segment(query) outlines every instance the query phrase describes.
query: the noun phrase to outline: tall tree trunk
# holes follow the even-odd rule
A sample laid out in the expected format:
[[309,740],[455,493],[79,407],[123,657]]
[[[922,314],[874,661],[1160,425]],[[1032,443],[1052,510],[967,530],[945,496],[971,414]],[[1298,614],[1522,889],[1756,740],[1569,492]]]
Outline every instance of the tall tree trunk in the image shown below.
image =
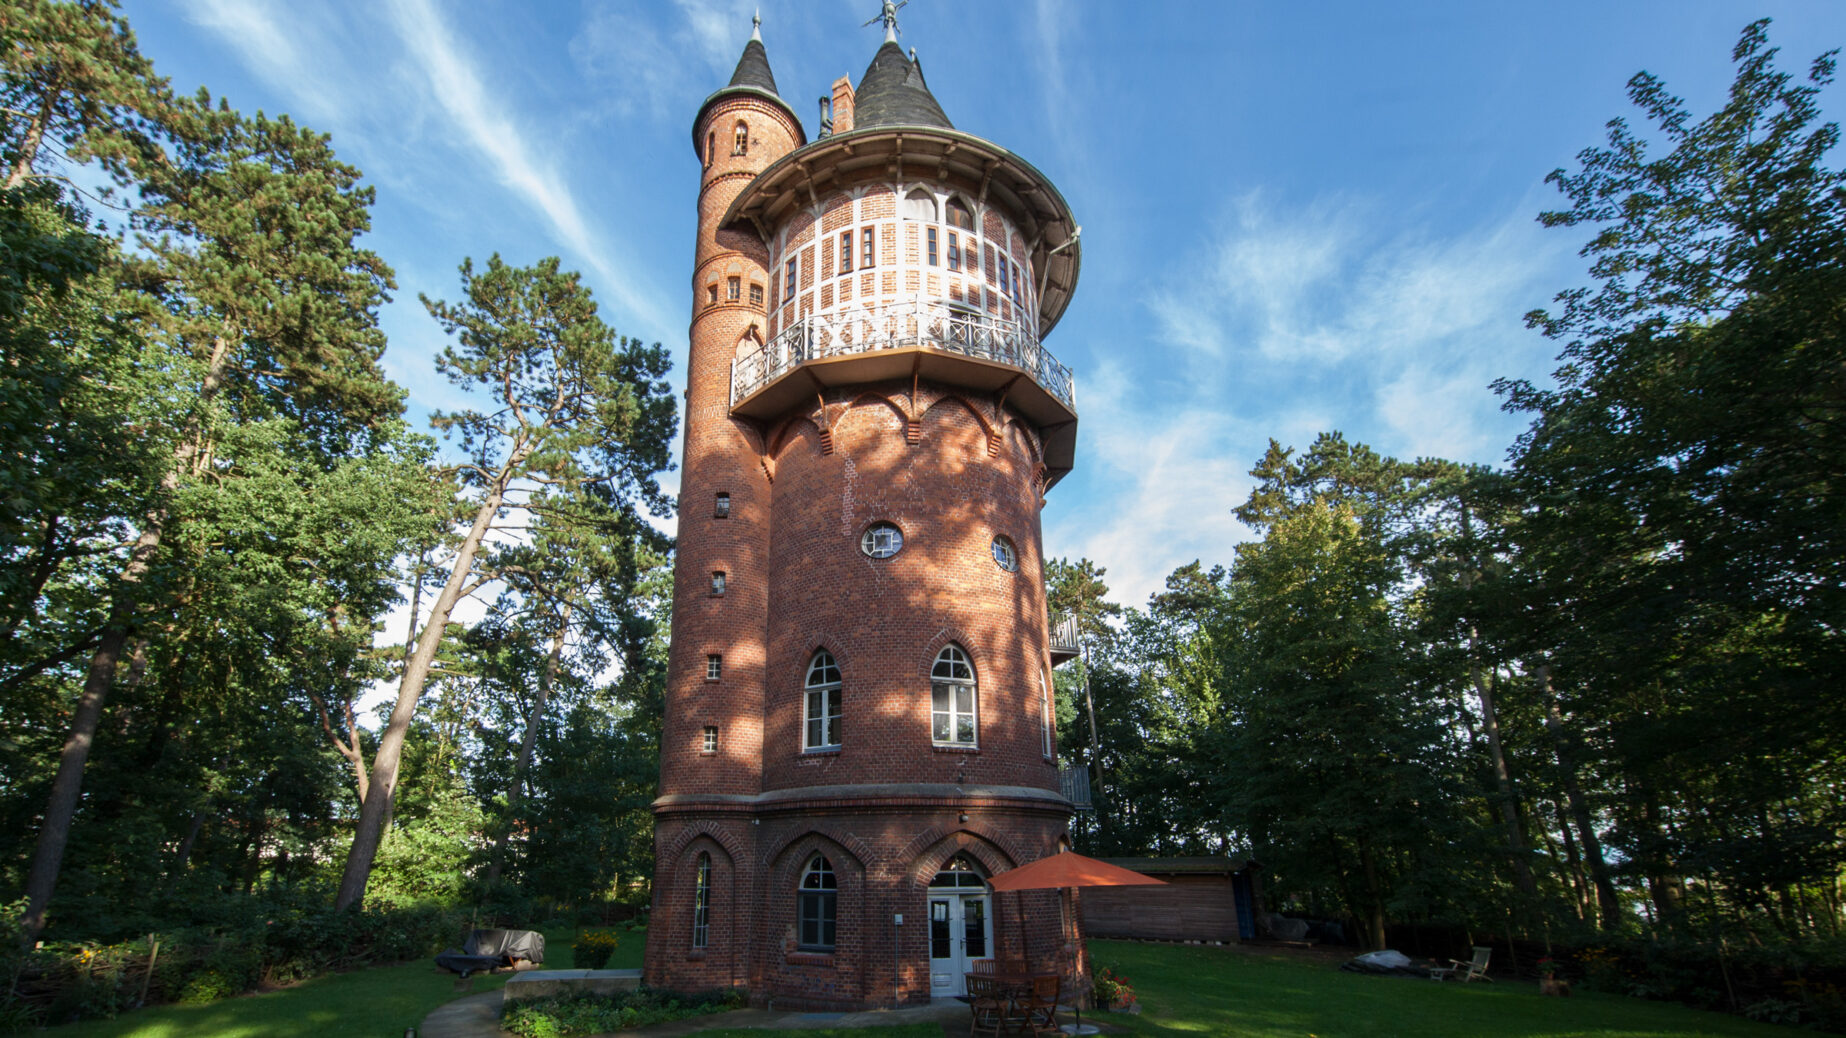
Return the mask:
[[1566,853],[1569,884],[1571,888],[1577,916],[1580,920],[1591,918],[1594,912],[1593,895],[1573,833],[1563,805],[1554,799],[1553,806]]
[[170,886],[182,875],[208,816],[206,811],[201,810],[194,813],[185,836],[178,849],[174,861],[167,874],[167,881]]
[[514,450],[492,485],[458,551],[450,575],[432,608],[432,613],[406,663],[395,705],[375,751],[371,776],[335,902],[336,911],[346,909],[362,899],[393,800],[404,742],[422,691],[446,631],[446,625],[473,572],[474,560],[484,535],[501,508],[508,483],[530,451],[524,443]]
[[512,826],[517,823],[519,807],[523,798],[525,777],[540,726],[544,718],[549,696],[561,665],[561,657],[573,609],[572,603],[567,601],[563,605],[558,617],[545,667],[542,673],[533,707],[528,718],[514,765],[508,794],[507,817],[496,836],[486,874],[486,884],[490,887],[498,883],[503,873],[504,857]]
[[1372,950],[1384,950],[1386,946],[1385,919],[1383,908],[1383,893],[1377,870],[1376,857],[1369,840],[1362,837],[1357,840],[1367,896],[1366,917],[1369,944]]
[[11,190],[21,185],[30,175],[53,109],[62,92],[61,77],[54,76],[47,88],[41,105],[35,113],[23,139],[19,155],[13,167],[9,172],[4,186],[6,190]]
[[[109,619],[99,639],[60,759],[35,848],[25,889],[27,906],[20,920],[22,945],[29,948],[43,931],[81,791],[83,773],[107,697],[112,690],[123,651],[133,631],[141,590],[161,543],[168,516],[164,503],[150,512],[130,552],[127,563],[114,588]],[[196,423],[175,449],[174,464],[160,481],[162,500],[170,500],[180,487],[180,473],[186,470],[204,428],[204,413],[215,398],[229,354],[229,338],[216,337],[199,395]]]
[[[1476,691],[1488,740],[1497,793],[1497,806],[1517,886],[1530,902],[1536,900],[1537,888],[1527,856],[1529,843],[1518,813],[1513,786],[1505,755],[1495,704],[1493,687],[1497,682],[1497,666],[1491,675],[1484,675],[1479,656],[1479,638],[1477,628],[1471,617],[1468,622],[1468,662],[1471,680]],[[1475,557],[1471,510],[1465,502],[1459,507],[1465,557],[1461,568],[1460,583],[1464,593],[1471,592],[1475,581],[1477,562]]]
[[1620,928],[1621,911],[1618,897],[1578,779],[1577,768],[1556,700],[1552,690],[1549,664],[1542,664],[1536,669],[1546,710],[1545,725],[1551,736],[1560,776],[1597,895],[1601,929],[1612,931]]

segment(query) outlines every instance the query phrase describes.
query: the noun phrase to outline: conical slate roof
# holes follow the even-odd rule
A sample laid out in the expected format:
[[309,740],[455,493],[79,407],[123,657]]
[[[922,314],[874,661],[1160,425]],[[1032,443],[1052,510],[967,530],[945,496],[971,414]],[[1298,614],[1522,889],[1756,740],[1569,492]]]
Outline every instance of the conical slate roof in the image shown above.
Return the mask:
[[763,42],[754,36],[747,42],[728,86],[730,87],[747,86],[760,88],[779,95]]
[[888,40],[878,50],[855,92],[853,107],[853,127],[855,131],[882,126],[922,126],[954,129],[952,124],[928,88],[919,65],[904,54],[897,43]]

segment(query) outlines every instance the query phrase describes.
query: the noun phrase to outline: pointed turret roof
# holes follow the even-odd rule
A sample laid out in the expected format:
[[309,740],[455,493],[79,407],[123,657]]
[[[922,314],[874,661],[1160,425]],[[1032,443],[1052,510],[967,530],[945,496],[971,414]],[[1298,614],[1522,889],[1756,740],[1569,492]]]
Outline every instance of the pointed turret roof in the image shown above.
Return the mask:
[[853,110],[854,131],[883,126],[920,126],[953,129],[952,124],[927,86],[919,63],[905,55],[897,43],[888,36],[873,58],[855,92]]
[[779,96],[760,33],[760,15],[753,18],[753,34],[746,44],[728,86],[732,87],[743,86],[759,87]]
[[754,95],[772,102],[787,112],[797,128],[797,133],[801,143],[805,143],[805,131],[793,109],[780,97],[761,36],[760,27],[761,20],[759,16],[753,19],[753,31],[743,50],[729,83],[706,98],[694,120],[694,149],[700,145],[697,139],[698,128],[708,109],[722,98],[741,95]]

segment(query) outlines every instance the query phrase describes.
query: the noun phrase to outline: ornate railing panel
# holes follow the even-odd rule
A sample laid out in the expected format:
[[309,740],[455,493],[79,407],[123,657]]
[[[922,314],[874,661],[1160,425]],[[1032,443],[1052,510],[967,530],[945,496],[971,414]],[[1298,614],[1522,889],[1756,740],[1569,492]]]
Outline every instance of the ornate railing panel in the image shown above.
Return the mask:
[[916,301],[808,315],[791,323],[763,346],[733,361],[731,402],[733,406],[807,361],[907,347],[926,346],[1004,364],[1020,369],[1074,411],[1074,385],[1071,371],[1043,348],[1035,336],[1021,324],[936,303]]

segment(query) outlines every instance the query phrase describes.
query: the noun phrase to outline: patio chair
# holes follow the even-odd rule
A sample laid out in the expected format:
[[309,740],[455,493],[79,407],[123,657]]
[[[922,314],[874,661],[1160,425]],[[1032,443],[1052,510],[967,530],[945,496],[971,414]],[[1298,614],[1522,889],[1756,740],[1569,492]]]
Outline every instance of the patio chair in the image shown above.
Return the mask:
[[973,972],[966,977],[966,990],[971,1012],[970,1036],[983,1035],[998,1036],[1002,1033],[1009,1001],[1002,992],[1001,987],[992,976]]
[[1028,995],[1022,1003],[1025,1014],[1025,1025],[1033,1035],[1062,1034],[1056,1019],[1062,987],[1062,978],[1056,975],[1034,976]]
[[1491,953],[1491,947],[1474,946],[1472,961],[1467,961],[1450,959],[1451,967],[1446,970],[1447,976],[1457,976],[1463,983],[1480,980],[1492,983],[1492,978],[1486,974]]

